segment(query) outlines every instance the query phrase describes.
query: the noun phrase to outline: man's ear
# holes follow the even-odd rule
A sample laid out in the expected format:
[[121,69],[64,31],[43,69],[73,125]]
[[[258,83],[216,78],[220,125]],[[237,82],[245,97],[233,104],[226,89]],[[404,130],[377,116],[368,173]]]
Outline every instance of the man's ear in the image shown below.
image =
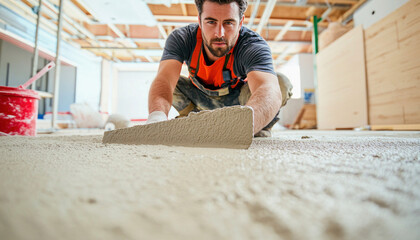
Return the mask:
[[245,15],[243,15],[240,22],[240,28],[241,28],[244,21]]

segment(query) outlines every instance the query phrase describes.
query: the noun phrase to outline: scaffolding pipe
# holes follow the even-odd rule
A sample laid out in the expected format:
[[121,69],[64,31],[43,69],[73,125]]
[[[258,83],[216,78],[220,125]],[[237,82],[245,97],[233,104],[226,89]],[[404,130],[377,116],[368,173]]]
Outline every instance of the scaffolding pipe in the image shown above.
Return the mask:
[[[38,39],[39,33],[40,23],[42,8],[42,1],[44,0],[39,0],[39,5],[37,15],[37,19],[35,35],[34,49],[33,58],[32,72],[31,77],[32,77],[37,73],[38,65],[38,54],[39,50],[38,45]],[[31,89],[34,90],[35,90],[35,82],[31,84]]]
[[278,0],[270,0],[268,1],[262,16],[258,25],[257,28],[256,32],[259,34],[261,34],[263,28],[267,23],[271,15],[277,1]]
[[60,74],[60,47],[61,37],[62,25],[63,9],[63,5],[65,1],[66,0],[60,0],[59,10],[58,15],[58,22],[57,37],[56,50],[56,54],[55,65],[56,65],[54,81],[53,103],[52,116],[52,128],[55,129],[56,127],[57,116],[58,108],[59,92]]
[[247,26],[249,27],[247,28],[251,28],[251,27],[253,24],[255,18],[257,14],[260,2],[260,0],[255,0],[253,4],[254,4],[253,7],[253,11],[251,15]]
[[317,54],[318,52],[318,22],[322,20],[321,18],[318,19],[316,15],[312,17],[313,23],[313,36],[312,40],[313,44],[313,50],[314,54]]
[[314,76],[313,74],[314,79],[315,97],[315,104],[319,103],[318,102],[318,94],[317,75],[317,65],[316,56],[319,51],[318,46],[318,21],[319,23],[322,19],[323,18],[318,18],[315,14],[313,17],[312,15],[313,29],[312,42],[313,58],[313,62]]

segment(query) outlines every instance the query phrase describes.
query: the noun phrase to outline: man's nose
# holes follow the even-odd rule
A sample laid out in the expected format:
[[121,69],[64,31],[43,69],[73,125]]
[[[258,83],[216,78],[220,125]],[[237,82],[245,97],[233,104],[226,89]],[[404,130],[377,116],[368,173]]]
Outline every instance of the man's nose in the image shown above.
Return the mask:
[[216,33],[216,37],[220,38],[223,37],[224,37],[225,32],[225,28],[224,30],[223,24],[220,24],[217,28]]

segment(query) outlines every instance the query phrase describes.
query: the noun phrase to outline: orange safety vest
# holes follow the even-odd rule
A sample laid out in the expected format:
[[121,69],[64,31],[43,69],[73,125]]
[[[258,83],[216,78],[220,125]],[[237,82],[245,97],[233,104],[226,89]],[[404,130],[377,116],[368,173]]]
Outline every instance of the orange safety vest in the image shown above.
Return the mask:
[[[202,51],[202,39],[201,30],[199,26],[198,28],[196,37],[197,41],[188,70],[189,70],[189,77],[193,84],[198,88],[212,95],[219,96],[227,95],[229,92],[229,88],[233,89],[233,88],[237,87],[239,82],[244,82],[247,80],[242,80],[235,75],[233,69],[233,63],[234,59],[233,52],[234,48],[231,49],[228,54],[222,57],[215,61],[212,65],[208,66],[205,64],[205,60]],[[208,89],[203,86],[198,80],[199,79],[208,85],[213,85],[219,89],[214,90]]]

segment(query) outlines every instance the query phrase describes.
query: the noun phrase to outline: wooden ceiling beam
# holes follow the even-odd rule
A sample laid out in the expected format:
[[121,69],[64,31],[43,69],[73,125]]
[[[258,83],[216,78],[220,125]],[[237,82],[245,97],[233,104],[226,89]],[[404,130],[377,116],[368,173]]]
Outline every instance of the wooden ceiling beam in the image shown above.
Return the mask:
[[[108,25],[111,29],[111,30],[122,40],[118,42],[121,42],[124,46],[133,47],[133,48],[137,47],[137,44],[133,43],[135,42],[129,38],[126,38],[125,34],[121,32],[115,24],[108,24]],[[131,55],[134,59],[135,58],[134,54],[131,51],[127,50],[127,54]]]
[[254,25],[253,24],[253,22],[258,12],[260,0],[255,0],[252,5],[251,10],[251,14],[248,20],[248,26]]
[[96,17],[95,11],[88,6],[82,1],[78,0],[72,0],[73,3],[77,6],[84,12],[86,13],[84,14],[89,14],[93,19],[98,20]]
[[[187,24],[192,23],[196,23],[197,21],[197,17],[195,16],[182,16],[160,15],[155,15],[156,20],[160,22],[178,22],[182,23],[183,22]],[[294,21],[295,26],[296,25],[305,25],[306,27],[307,20],[300,19],[282,18],[276,18],[274,19],[272,18],[268,20],[268,23],[273,26],[286,24],[289,21]],[[318,27],[319,26],[325,28],[328,26],[328,22],[322,22],[324,23],[319,23]],[[254,22],[256,24],[261,22],[261,18],[256,18],[255,17]],[[244,23],[247,24],[249,20],[249,18],[245,18]]]
[[154,15],[157,21],[172,21],[189,22],[197,22],[198,20],[197,16],[190,16],[172,15]]
[[[329,4],[346,4],[351,5],[355,4],[359,2],[359,0],[327,0]],[[325,4],[327,2],[324,0],[308,0],[308,3],[321,3]]]
[[159,38],[159,31],[157,27],[150,27],[142,25],[131,25],[130,28],[130,34],[131,38]]
[[90,16],[90,14],[85,8],[82,4],[80,4],[78,0],[69,0],[76,6],[88,17]]
[[356,3],[358,4],[356,4],[350,9],[341,16],[340,21],[343,22],[349,17],[360,7],[368,0],[361,0]]
[[[329,0],[327,1],[331,4],[350,5],[356,4],[359,0]],[[308,0],[306,4],[302,6],[310,6],[314,5],[323,6],[327,5],[325,1],[326,0]],[[296,2],[295,1],[285,0],[277,0],[276,5],[277,6],[296,6]],[[182,3],[191,6],[195,7],[195,4],[193,0],[182,0]],[[162,3],[158,1],[159,2],[157,2],[153,0],[146,0],[145,2],[150,5],[162,5]],[[249,1],[249,6],[251,6],[256,2],[253,2]],[[267,1],[265,1],[260,3],[263,5],[267,4]],[[173,3],[173,5],[177,5],[179,3]]]
[[157,27],[161,35],[164,39],[167,39],[168,35],[161,23],[157,23]]
[[[34,13],[30,7],[22,2],[18,1],[12,1],[0,0],[0,3],[10,9],[14,12],[15,12],[23,18],[29,21],[35,25],[36,25],[37,18],[37,14]],[[57,24],[52,21],[46,18],[41,18],[41,24],[46,31],[53,35],[56,33],[57,29]],[[71,35],[66,32],[63,32],[63,39],[67,40],[67,39],[71,38]],[[43,9],[43,13],[44,11],[46,9]]]
[[[336,8],[343,9],[348,9],[358,2],[358,0],[329,0],[327,5],[325,0],[308,0],[307,4],[301,5],[296,5],[296,2],[287,2],[277,1],[276,6],[280,7],[283,6],[287,6],[299,8],[312,7],[312,6],[318,8],[324,8],[328,7],[328,5],[329,4],[333,4],[335,9]],[[265,1],[262,5],[267,4]]]
[[188,16],[188,12],[186,6],[186,4],[185,3],[181,3],[181,7],[183,15],[184,16]]
[[[94,28],[93,20],[97,20],[95,12],[95,8],[91,9],[81,0],[67,0],[78,9],[78,14],[85,14],[84,18],[72,19],[77,15],[72,15],[66,19],[70,26],[75,28],[75,30],[92,39],[91,43],[94,48],[89,50],[105,55],[109,58],[115,58],[115,55],[107,55],[113,50],[126,50],[117,52],[122,53],[131,53],[136,50],[144,49],[144,45],[140,49],[136,42],[156,42],[163,46],[163,42],[167,37],[173,27],[178,27],[182,24],[196,23],[197,19],[195,7],[193,0],[179,0],[174,5],[169,12],[157,6],[153,9],[160,15],[154,15],[158,23],[156,27],[151,27],[149,31],[138,27],[141,25],[125,25],[128,29],[125,34],[124,29],[113,24],[105,25],[106,30],[104,38],[109,38],[106,45],[95,32]],[[299,11],[304,12],[310,7],[316,9],[314,14],[318,15],[326,10],[329,5],[340,15],[346,12],[344,20],[353,14],[356,8],[367,0],[308,0],[304,6],[295,6],[296,1],[284,0],[261,0],[260,6],[262,6],[254,17],[253,22],[253,28],[257,27],[257,31],[266,33],[268,42],[276,42],[282,44],[296,45],[296,44],[304,46],[310,45],[310,41],[298,41],[306,38],[307,32],[309,32],[312,25],[305,17],[298,15]],[[293,10],[291,14],[278,14],[282,6]],[[119,54],[119,58],[126,60],[130,55],[136,59],[138,52],[133,54],[127,54],[123,56]],[[150,62],[154,59],[146,52],[142,52],[144,58]],[[318,26],[325,29],[328,25],[328,22],[321,22]],[[89,27],[81,25],[76,27],[75,24],[83,22],[89,23]],[[27,4],[34,0],[20,0]],[[288,55],[283,53],[282,60],[286,59]],[[250,1],[250,6],[260,1]],[[251,20],[250,18],[245,18],[245,24]],[[149,41],[146,37],[152,37],[151,32],[155,34]],[[149,1],[149,4],[154,4],[154,1]],[[296,10],[296,20],[293,14]],[[284,41],[286,40],[299,40],[297,41]],[[167,15],[161,15],[158,13],[169,14]],[[159,32],[163,39],[159,38]],[[54,2],[56,0],[46,0]],[[291,51],[293,47],[287,49]],[[249,10],[247,15],[250,16]],[[263,7],[267,8],[263,11]],[[272,11],[276,10],[276,14]],[[328,15],[332,15],[330,11]]]
[[261,18],[256,31],[260,35],[263,28],[267,23],[270,18],[270,17],[275,6],[276,0],[269,0],[264,10],[264,12]]
[[[75,28],[81,33],[90,38],[94,39],[95,37],[94,35],[85,28],[78,23],[73,20],[73,19],[69,17],[65,14],[63,14],[63,19],[65,20],[64,25],[65,27],[67,24],[67,23],[74,27]],[[53,6],[48,0],[46,0],[42,2],[47,8],[55,14],[58,14],[58,9]],[[35,0],[31,0],[33,1]]]
[[293,21],[288,21],[285,25],[284,27],[277,35],[274,39],[274,41],[278,41],[282,39],[283,37],[287,32],[293,24]]

